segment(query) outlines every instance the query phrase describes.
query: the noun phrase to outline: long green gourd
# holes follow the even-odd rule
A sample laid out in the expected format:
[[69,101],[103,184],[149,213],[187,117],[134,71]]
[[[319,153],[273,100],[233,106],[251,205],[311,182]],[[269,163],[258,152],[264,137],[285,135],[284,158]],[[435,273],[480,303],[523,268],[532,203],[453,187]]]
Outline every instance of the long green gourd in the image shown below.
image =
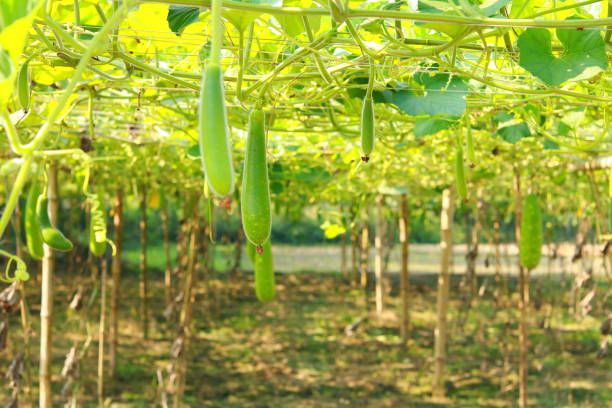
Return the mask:
[[474,168],[476,164],[476,160],[475,156],[474,147],[473,137],[471,125],[469,118],[469,113],[466,113],[466,123],[467,133],[466,137],[467,151],[467,156],[468,164],[470,168]]
[[365,163],[369,161],[369,157],[373,150],[375,137],[374,112],[373,99],[370,97],[366,97],[363,101],[361,116],[361,137],[362,159]]
[[537,267],[541,258],[541,250],[543,242],[543,235],[542,218],[538,196],[535,194],[530,194],[525,196],[522,209],[522,214],[519,249],[520,263],[524,267],[531,270]]
[[89,248],[92,253],[97,256],[102,256],[106,249],[107,240],[106,235],[107,229],[104,204],[101,193],[90,195],[90,214],[89,237]]
[[22,66],[18,74],[18,98],[19,104],[24,111],[28,111],[30,106],[30,86],[29,63],[28,59]]
[[47,245],[56,250],[66,252],[72,250],[73,246],[72,242],[65,237],[58,229],[53,226],[49,218],[48,211],[48,199],[42,195],[38,198],[37,205],[37,214],[41,229],[41,233],[43,240]]
[[375,118],[373,98],[373,89],[375,77],[374,64],[371,60],[368,85],[361,112],[361,144],[362,156],[361,158],[363,162],[367,163],[374,148],[375,138]]
[[271,231],[271,215],[269,185],[266,152],[265,115],[261,109],[253,109],[249,117],[249,128],[242,183],[241,208],[242,221],[246,237],[252,243],[261,251],[261,246],[269,239]]
[[460,197],[465,201],[467,201],[467,186],[465,176],[465,168],[463,156],[463,150],[460,144],[458,144],[455,159],[455,171],[457,191]]
[[202,77],[198,116],[199,122],[199,141],[201,158],[207,181],[212,191],[219,196],[225,196],[231,194],[234,189],[234,173],[223,86],[223,73],[220,63],[220,49],[223,36],[223,30],[221,18],[222,0],[212,0],[212,43],[210,59],[204,70]]
[[258,253],[252,243],[248,242],[248,246],[247,251],[252,258],[254,266],[256,297],[262,302],[267,302],[273,300],[276,294],[274,270],[273,265],[273,256],[272,252],[271,241],[269,240],[263,244],[261,253]]
[[26,242],[28,251],[33,258],[40,260],[44,256],[43,241],[40,224],[38,219],[37,210],[37,201],[42,191],[41,184],[36,182],[32,182],[29,189],[26,201],[24,217]]

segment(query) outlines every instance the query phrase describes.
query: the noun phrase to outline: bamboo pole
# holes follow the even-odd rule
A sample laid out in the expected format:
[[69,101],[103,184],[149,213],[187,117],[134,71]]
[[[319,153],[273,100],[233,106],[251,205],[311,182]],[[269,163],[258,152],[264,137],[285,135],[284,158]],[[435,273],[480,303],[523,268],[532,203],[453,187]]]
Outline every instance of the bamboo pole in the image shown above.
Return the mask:
[[343,280],[347,280],[348,276],[347,259],[347,236],[346,232],[341,235],[341,262],[340,273]]
[[103,408],[104,406],[104,399],[105,369],[104,364],[106,332],[106,296],[107,274],[107,260],[105,255],[101,256],[100,279],[100,312],[98,336],[98,367],[97,374],[98,378],[97,387],[98,405]]
[[148,339],[148,315],[147,294],[148,290],[147,273],[147,188],[143,184],[140,199],[140,242],[141,246],[140,261],[140,284],[139,288],[140,302],[140,316],[142,324],[142,335],[143,339]]
[[[45,244],[44,247],[44,256],[42,262],[41,302],[40,355],[39,378],[39,404],[40,408],[52,408],[51,368],[52,358],[52,336],[53,314],[53,295],[54,253],[52,248]],[[48,182],[47,189],[49,218],[54,225],[57,221],[58,198],[57,193],[57,168],[53,163],[48,166]]]
[[112,260],[111,271],[112,275],[111,280],[110,315],[109,368],[110,374],[113,378],[116,373],[116,367],[119,339],[119,331],[118,327],[119,317],[119,302],[120,290],[121,268],[121,262],[123,235],[123,190],[119,187],[116,192],[113,214],[114,236],[114,242],[116,247],[116,251]]
[[438,282],[437,307],[437,323],[435,333],[434,360],[434,371],[432,389],[434,398],[443,398],[445,394],[444,381],[444,375],[446,362],[447,319],[450,282],[449,281],[449,272],[452,254],[452,247],[453,201],[452,188],[448,188],[443,191],[442,199],[441,222],[441,267]]
[[[519,259],[518,263],[519,273],[519,310],[520,314],[519,327],[519,408],[527,408],[528,404],[527,397],[527,369],[528,365],[527,360],[527,311],[529,300],[529,290],[528,271],[521,265]],[[522,197],[520,176],[517,172],[514,178],[515,200],[515,238],[518,246],[520,240],[521,231],[520,228],[522,216]]]
[[[25,282],[19,281],[17,286],[21,296],[19,301],[20,305],[20,314],[22,326],[22,333],[24,353],[23,365],[24,369],[25,384],[26,386],[24,392],[27,396],[29,405],[33,406],[32,382],[31,373],[31,352],[30,348],[31,326],[31,319],[29,305],[27,299],[27,294]],[[19,258],[24,259],[24,253],[22,243],[22,234],[21,223],[22,213],[21,208],[18,204],[15,209],[15,228],[16,254]]]
[[401,320],[400,331],[402,342],[405,345],[409,337],[410,327],[410,320],[409,277],[409,224],[408,220],[409,214],[407,199],[407,194],[402,194],[400,198],[400,216],[399,221],[401,253],[400,280],[401,308]]
[[162,203],[160,214],[162,223],[162,230],[165,259],[164,287],[165,303],[167,305],[171,305],[173,298],[172,275],[172,269],[170,253],[169,223],[169,214],[168,203],[164,196]]
[[351,275],[350,279],[352,288],[357,286],[359,257],[358,251],[359,243],[358,241],[359,237],[355,227],[354,226],[351,232]]
[[176,387],[174,395],[173,404],[174,408],[179,408],[183,407],[183,398],[186,380],[188,356],[187,357],[189,343],[191,335],[191,326],[193,307],[193,289],[196,279],[195,269],[197,250],[197,238],[199,234],[199,224],[198,203],[197,198],[193,205],[193,212],[191,230],[189,241],[189,255],[188,266],[184,277],[183,294],[183,303],[180,318],[180,324],[179,331],[184,337],[183,347],[178,356],[176,376]]
[[360,282],[363,293],[365,304],[366,307],[368,302],[367,295],[367,273],[369,253],[369,232],[367,224],[364,224],[361,235],[361,282]]
[[375,243],[375,270],[376,286],[375,290],[376,300],[376,311],[378,315],[382,314],[384,307],[384,293],[383,270],[383,246],[382,244],[384,232],[383,205],[384,201],[384,197],[380,195],[376,199],[376,220]]

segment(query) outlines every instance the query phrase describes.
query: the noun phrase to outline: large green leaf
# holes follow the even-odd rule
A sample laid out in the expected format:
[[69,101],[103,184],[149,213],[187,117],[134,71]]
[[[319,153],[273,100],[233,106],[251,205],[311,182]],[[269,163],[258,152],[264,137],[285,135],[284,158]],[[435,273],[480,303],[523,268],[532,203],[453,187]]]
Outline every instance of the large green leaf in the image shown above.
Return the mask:
[[457,122],[455,117],[449,117],[447,118],[418,118],[415,123],[415,128],[414,126],[413,132],[416,137],[421,137],[437,133],[450,127]]
[[522,122],[517,123],[497,129],[497,134],[505,141],[513,144],[518,142],[524,138],[530,136],[530,131],[526,123]]
[[[486,17],[492,16],[498,12],[500,8],[508,4],[512,0],[486,0],[482,3],[475,0],[418,0],[418,10],[427,13],[443,14],[453,16]],[[445,23],[417,23],[417,25],[421,25],[444,33],[452,37],[456,37],[465,31],[466,27],[461,25]]]
[[605,49],[605,44],[598,30],[581,30],[557,29],[557,37],[564,47],[564,51],[560,57],[554,56],[552,52],[552,42],[550,30],[542,28],[529,28],[522,33],[518,40],[518,46],[520,53],[519,65],[548,85],[557,86],[567,81],[589,78],[606,69],[608,61]]
[[169,28],[179,36],[187,26],[198,21],[201,9],[197,7],[177,6],[170,6],[168,12],[167,19]]
[[501,112],[494,117],[494,121],[498,124],[498,128],[496,134],[501,137],[505,141],[514,144],[526,137],[530,137],[531,133],[526,123],[516,119],[513,113]]
[[[432,75],[422,73],[414,75],[413,80],[424,88],[418,93],[411,89],[399,90],[393,93],[393,103],[404,112],[414,116],[428,115],[432,116],[439,115],[448,115],[459,116],[464,113],[466,105],[465,97],[468,90],[467,85],[461,77],[453,76],[452,77],[447,74],[438,74]],[[410,85],[405,84],[401,84],[397,87],[407,87]]]
[[[255,20],[261,13],[250,12],[246,12],[242,10],[224,10],[223,16],[235,26],[238,31],[243,32],[248,28],[249,24]],[[258,5],[271,5],[277,7],[281,7],[283,3],[282,0],[235,0],[238,2],[251,4]]]

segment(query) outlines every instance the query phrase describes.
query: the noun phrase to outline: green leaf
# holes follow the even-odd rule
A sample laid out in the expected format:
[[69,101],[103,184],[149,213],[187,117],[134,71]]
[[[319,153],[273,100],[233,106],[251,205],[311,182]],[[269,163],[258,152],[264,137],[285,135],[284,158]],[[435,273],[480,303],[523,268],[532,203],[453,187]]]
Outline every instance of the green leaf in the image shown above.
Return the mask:
[[186,153],[189,158],[200,158],[200,151],[199,144],[193,144],[188,148]]
[[[223,10],[223,16],[235,26],[238,31],[243,32],[247,29],[249,24],[255,20],[261,13],[251,12],[247,12],[240,10]],[[281,7],[283,3],[283,0],[237,0],[238,2],[243,3],[258,5],[269,5],[277,7]]]
[[[400,109],[410,115],[416,116],[429,115],[427,116],[444,115],[460,116],[464,113],[466,105],[465,97],[468,90],[467,86],[461,77],[453,76],[452,77],[447,74],[437,74],[432,76],[427,74],[418,74],[413,77],[417,83],[424,86],[422,93],[418,94],[411,90],[402,90],[394,92],[393,99],[393,103]],[[405,84],[400,84],[399,87],[405,87]]]
[[196,7],[180,6],[170,6],[168,12],[167,19],[169,27],[178,37],[187,26],[198,21],[200,13],[200,8]]
[[271,183],[270,184],[270,190],[272,194],[279,194],[283,192],[284,190],[283,184],[279,182],[273,182]]
[[296,37],[301,34],[305,32],[305,29],[302,20],[301,16],[285,15],[277,15],[276,18],[285,32],[292,37]]
[[562,121],[559,121],[557,127],[557,131],[558,135],[565,136],[569,133],[572,128]]
[[[389,89],[384,90],[374,90],[372,93],[373,103],[393,103],[393,90]],[[366,92],[366,88],[348,88],[347,92],[350,97],[362,99],[365,98]],[[368,81],[368,77],[356,77],[358,78],[353,78],[350,82],[354,84],[367,85]]]
[[[510,0],[486,0],[483,5],[474,0],[418,0],[418,11],[429,13],[442,13],[446,15],[457,16],[482,17],[489,17],[497,13],[500,8],[510,3]],[[416,23],[416,24],[442,32],[454,38],[465,31],[466,27],[460,25],[445,23]]]
[[557,37],[564,47],[561,57],[555,57],[552,52],[552,42],[550,30],[542,28],[528,28],[520,35],[517,43],[520,53],[519,65],[549,86],[557,86],[567,81],[589,78],[605,70],[608,63],[604,42],[598,30],[557,29]]
[[514,114],[507,112],[504,111],[497,113],[495,117],[493,119],[497,124],[502,123],[510,121],[514,119]]
[[421,137],[437,133],[442,130],[446,129],[450,127],[457,122],[455,119],[445,118],[418,118],[415,122],[415,126],[413,132],[416,137]]
[[505,141],[513,144],[518,142],[522,139],[531,135],[529,128],[526,123],[520,122],[508,126],[502,127],[497,130],[497,134]]
[[547,138],[544,138],[542,143],[545,150],[554,150],[559,148],[559,145],[555,142],[554,141]]
[[501,8],[509,4],[512,0],[487,0],[479,6],[485,16],[492,16],[498,13]]

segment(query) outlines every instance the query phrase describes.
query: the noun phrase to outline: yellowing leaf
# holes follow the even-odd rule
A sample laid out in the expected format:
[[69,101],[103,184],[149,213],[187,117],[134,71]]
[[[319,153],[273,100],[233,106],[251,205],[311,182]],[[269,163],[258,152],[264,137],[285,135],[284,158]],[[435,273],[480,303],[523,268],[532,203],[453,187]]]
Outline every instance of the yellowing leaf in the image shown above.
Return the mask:
[[13,21],[5,21],[12,16],[5,14],[7,9],[15,11],[19,7],[23,7],[23,4],[15,5],[11,6],[10,1],[3,3],[7,0],[2,0],[2,9],[3,23],[8,25],[1,28],[0,37],[0,52],[3,59],[0,63],[4,66],[3,73],[0,73],[0,106],[7,103],[13,91],[18,70],[18,61],[25,44],[28,32],[31,27],[35,15],[42,3],[40,0],[37,4],[29,3],[32,7],[28,14],[24,17],[19,18]]
[[46,85],[50,85],[54,83],[71,77],[73,73],[73,68],[69,67],[55,67],[52,69],[48,69],[48,67],[44,67],[37,69],[32,70],[32,79],[38,84]]

